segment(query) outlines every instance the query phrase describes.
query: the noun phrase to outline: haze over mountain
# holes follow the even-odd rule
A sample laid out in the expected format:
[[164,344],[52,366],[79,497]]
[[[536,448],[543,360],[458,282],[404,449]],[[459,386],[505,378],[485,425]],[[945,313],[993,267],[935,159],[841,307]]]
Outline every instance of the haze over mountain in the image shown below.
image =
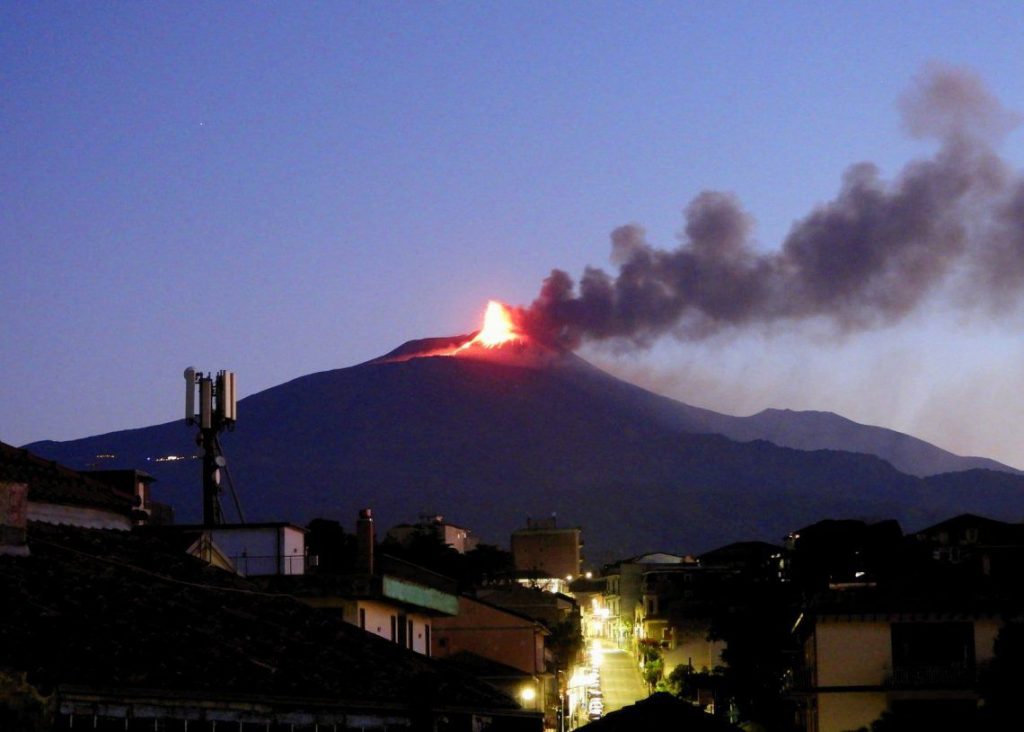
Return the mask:
[[[769,410],[748,418],[732,417],[685,405],[615,378],[570,353],[553,350],[527,340],[492,348],[467,344],[471,336],[411,341],[381,358],[352,367],[310,374],[240,400],[237,429],[220,437],[248,520],[288,520],[302,524],[319,515],[352,523],[359,508],[372,506],[382,529],[424,513],[440,513],[491,543],[507,544],[509,533],[530,518],[557,514],[559,525],[582,525],[589,558],[606,559],[654,549],[697,553],[741,538],[778,541],[786,532],[826,517],[897,518],[910,530],[967,511],[1013,521],[1024,519],[1024,478],[992,460],[958,457],[910,436],[857,424],[831,414]],[[156,476],[155,498],[174,505],[179,523],[200,519],[200,473],[194,429],[179,421],[65,442],[37,442],[28,449],[76,468],[138,467]]]

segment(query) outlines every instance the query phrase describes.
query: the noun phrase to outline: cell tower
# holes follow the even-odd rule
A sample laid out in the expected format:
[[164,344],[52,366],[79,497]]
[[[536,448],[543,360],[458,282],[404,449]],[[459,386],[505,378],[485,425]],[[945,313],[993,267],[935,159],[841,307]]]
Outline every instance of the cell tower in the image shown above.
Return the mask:
[[[203,526],[211,526],[225,523],[220,499],[222,474],[227,477],[230,485],[230,477],[227,472],[227,462],[217,436],[223,430],[233,430],[236,420],[236,381],[234,372],[222,370],[215,375],[198,372],[192,366],[184,370],[186,386],[186,424],[200,426],[196,441],[202,452],[203,488]],[[232,494],[240,519],[244,524],[244,518],[232,485]],[[196,416],[197,392],[199,412]]]

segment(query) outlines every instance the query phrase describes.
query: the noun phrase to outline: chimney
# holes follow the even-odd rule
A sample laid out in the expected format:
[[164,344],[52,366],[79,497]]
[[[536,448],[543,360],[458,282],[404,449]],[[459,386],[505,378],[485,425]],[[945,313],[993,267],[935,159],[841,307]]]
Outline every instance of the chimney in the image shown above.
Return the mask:
[[27,529],[28,487],[26,483],[0,482],[0,555],[19,556],[29,556],[29,550],[27,544]]
[[371,508],[360,509],[356,527],[357,554],[356,559],[356,571],[363,574],[374,574],[374,560],[375,538],[374,523]]

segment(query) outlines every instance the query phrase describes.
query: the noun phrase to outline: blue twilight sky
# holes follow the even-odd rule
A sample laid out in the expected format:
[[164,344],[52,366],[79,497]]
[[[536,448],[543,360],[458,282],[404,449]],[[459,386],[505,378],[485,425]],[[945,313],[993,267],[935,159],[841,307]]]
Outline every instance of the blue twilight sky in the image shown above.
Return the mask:
[[[887,179],[936,146],[907,136],[896,103],[917,75],[934,62],[971,69],[1007,108],[1024,112],[1024,4],[1014,2],[786,3],[750,2],[313,2],[309,3],[81,3],[7,2],[0,5],[0,267],[2,369],[0,441],[74,438],[179,418],[183,367],[236,370],[242,397],[310,372],[354,365],[414,338],[472,331],[488,298],[528,304],[553,266],[578,276],[586,265],[609,266],[609,234],[617,225],[640,223],[655,246],[676,247],[686,205],[703,190],[731,191],[755,220],[759,247],[774,250],[795,221],[835,195],[848,165],[872,160]],[[776,323],[771,329],[731,332],[697,343],[666,339],[644,353],[588,347],[584,355],[621,376],[697,405],[740,415],[771,407],[837,411],[853,419],[906,431],[961,453],[981,454],[1024,467],[1024,348],[1020,312],[991,318],[934,301],[897,326],[837,339],[802,323]],[[1011,169],[1024,170],[1024,131],[1016,130],[997,149]]]

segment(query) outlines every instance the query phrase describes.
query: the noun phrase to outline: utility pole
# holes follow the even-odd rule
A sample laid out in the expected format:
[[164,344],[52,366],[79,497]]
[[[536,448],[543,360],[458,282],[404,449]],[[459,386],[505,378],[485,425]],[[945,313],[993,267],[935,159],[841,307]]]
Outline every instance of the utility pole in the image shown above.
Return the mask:
[[[218,434],[225,429],[233,430],[236,419],[236,395],[235,376],[233,372],[221,370],[216,375],[197,372],[192,366],[184,371],[186,386],[186,424],[200,426],[196,441],[202,452],[203,487],[203,525],[209,527],[224,523],[223,514],[220,500],[222,472],[226,472],[226,461],[219,443]],[[196,416],[196,403],[197,391],[199,412]]]

